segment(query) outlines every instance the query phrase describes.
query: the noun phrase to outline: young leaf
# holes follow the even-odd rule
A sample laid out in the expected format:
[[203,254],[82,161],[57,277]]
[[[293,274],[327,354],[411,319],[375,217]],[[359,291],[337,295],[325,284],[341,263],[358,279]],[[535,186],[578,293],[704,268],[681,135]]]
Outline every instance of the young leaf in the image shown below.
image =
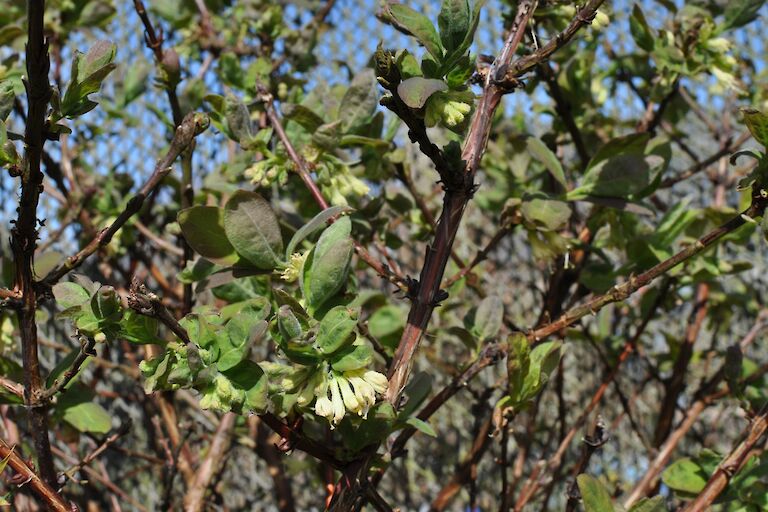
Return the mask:
[[239,254],[258,268],[267,270],[272,269],[281,258],[283,253],[283,243],[278,221],[268,202],[255,192],[239,190],[228,200],[225,206],[223,226],[228,240]]
[[226,266],[232,265],[237,262],[238,258],[234,248],[227,237],[224,227],[224,209],[213,206],[194,206],[180,211],[178,215],[178,221],[185,239],[192,249],[205,258],[215,263]]
[[650,183],[651,175],[665,165],[664,157],[653,153],[647,154],[648,134],[634,134],[611,140],[600,149],[590,162],[580,186],[567,194],[568,199],[577,199],[590,195],[608,197],[620,197],[625,198],[639,193],[647,188]]
[[15,98],[15,87],[13,81],[9,80],[2,80],[0,83],[0,121],[4,122],[13,109]]
[[768,148],[768,115],[763,114],[761,111],[753,108],[742,108],[741,111],[743,115],[744,121],[750,132],[755,139],[764,146]]
[[303,105],[287,103],[282,105],[281,109],[283,113],[284,119],[295,122],[306,130],[311,133],[313,132],[324,123],[324,119],[309,108]]
[[61,116],[71,118],[82,115],[93,109],[98,104],[88,98],[89,94],[98,92],[104,79],[117,66],[113,62],[116,55],[116,47],[113,43],[106,41],[99,41],[85,54],[76,51],[73,60],[70,81],[61,102]]
[[229,93],[226,98],[225,109],[225,117],[227,125],[235,141],[242,143],[251,139],[253,135],[252,133],[250,115],[249,111],[245,104],[238,98]]
[[384,13],[387,19],[399,30],[416,38],[427,50],[432,55],[438,60],[442,58],[443,54],[443,49],[434,26],[427,17],[404,4],[390,4],[384,7]]
[[87,290],[78,284],[73,282],[61,282],[54,285],[52,290],[57,304],[64,310],[81,305],[90,300],[91,297]]
[[332,354],[354,340],[354,338],[350,339],[355,329],[359,315],[359,310],[349,308],[342,306],[336,306],[328,311],[321,320],[318,329],[316,341],[318,349],[322,354],[328,355]]
[[60,397],[56,405],[56,415],[79,431],[103,434],[108,433],[112,426],[111,417],[103,407],[93,402],[94,394],[91,390],[79,383],[66,390]]
[[269,404],[268,394],[268,383],[264,372],[258,364],[248,360],[244,360],[236,366],[222,373],[228,378],[235,388],[242,389],[245,393],[245,400],[241,410],[235,410],[235,412],[240,412],[251,411],[257,413],[265,412]]
[[562,165],[554,153],[538,138],[530,136],[526,138],[526,143],[528,151],[532,156],[544,164],[556,181],[565,189],[567,189],[567,183]]
[[437,437],[437,433],[432,426],[428,423],[416,417],[411,417],[406,420],[406,424],[427,435],[433,437]]
[[588,474],[580,474],[577,478],[578,485],[583,501],[585,512],[614,512],[614,508],[611,499],[610,494],[600,481]]
[[726,30],[743,26],[754,20],[757,16],[760,9],[764,4],[766,0],[742,0],[738,1],[728,2],[724,12],[725,19],[721,30]]
[[453,52],[448,52],[443,60],[439,70],[436,76],[442,76],[452,70],[456,64],[465,54],[470,47],[473,41],[475,32],[479,22],[481,9],[486,0],[476,0],[472,9],[471,20],[463,41]]
[[373,350],[371,346],[367,344],[353,345],[342,350],[331,360],[331,367],[335,370],[341,372],[356,370],[369,366],[373,359]]
[[341,289],[347,279],[353,250],[353,244],[350,236],[351,230],[351,222],[349,217],[342,217],[335,222],[322,233],[316,245],[312,250],[304,263],[300,281],[301,287],[309,308],[313,312]]
[[666,468],[662,474],[662,479],[663,483],[675,491],[681,493],[685,496],[698,494],[704,487],[708,481],[709,475],[698,463],[689,458],[683,458],[676,461]]
[[503,320],[504,310],[504,305],[500,298],[496,296],[489,296],[481,301],[474,316],[474,320],[473,333],[481,340],[486,340],[495,337],[501,329]]
[[367,69],[354,76],[349,88],[345,93],[339,108],[339,118],[341,121],[341,131],[345,133],[355,130],[369,121],[376,111],[377,103],[376,77],[373,69]]
[[631,507],[628,512],[667,512],[667,508],[664,503],[664,496],[656,496],[652,498],[644,498]]
[[285,249],[285,259],[288,259],[296,248],[303,240],[316,231],[324,226],[330,220],[335,217],[351,210],[348,206],[331,206],[316,215],[308,222],[301,227],[296,231]]
[[537,228],[551,231],[560,229],[566,224],[571,215],[571,209],[567,202],[539,197],[525,197],[520,209],[520,211],[525,219]]
[[467,34],[470,23],[470,9],[468,0],[443,0],[438,18],[438,25],[440,33],[440,38],[443,46],[448,53],[461,46]]
[[638,47],[648,52],[652,51],[654,47],[654,37],[647,22],[644,14],[638,4],[634,4],[630,18],[630,31]]
[[120,330],[118,336],[132,343],[141,344],[164,344],[164,340],[160,339],[157,335],[158,329],[158,319],[140,314],[133,310],[127,310],[120,323]]
[[442,80],[418,77],[412,77],[400,83],[397,89],[398,94],[406,105],[415,109],[420,109],[425,105],[430,96],[438,92],[448,90],[447,84]]

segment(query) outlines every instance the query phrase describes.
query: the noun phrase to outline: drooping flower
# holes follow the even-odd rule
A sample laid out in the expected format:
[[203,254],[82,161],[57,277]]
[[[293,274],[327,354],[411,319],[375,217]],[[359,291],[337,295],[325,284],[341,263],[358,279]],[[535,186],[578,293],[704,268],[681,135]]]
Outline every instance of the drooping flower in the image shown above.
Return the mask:
[[384,374],[374,371],[361,368],[343,372],[331,371],[327,373],[319,372],[311,377],[305,388],[301,391],[299,400],[301,406],[311,401],[310,388],[317,398],[315,404],[315,413],[319,416],[325,417],[331,424],[332,429],[339,424],[348,411],[366,419],[369,409],[375,405],[377,396],[382,394],[387,390],[388,382]]

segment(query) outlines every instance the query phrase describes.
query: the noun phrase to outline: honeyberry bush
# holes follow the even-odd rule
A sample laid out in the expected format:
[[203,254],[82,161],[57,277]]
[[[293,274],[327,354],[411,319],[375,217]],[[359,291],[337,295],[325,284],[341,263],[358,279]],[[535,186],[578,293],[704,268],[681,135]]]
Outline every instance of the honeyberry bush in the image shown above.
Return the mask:
[[165,0],[147,2],[9,0],[0,13],[0,188],[4,199],[0,246],[0,466],[4,474],[2,503],[18,510],[411,510],[760,511],[768,508],[765,279],[768,121],[761,1],[468,1],[416,2]]

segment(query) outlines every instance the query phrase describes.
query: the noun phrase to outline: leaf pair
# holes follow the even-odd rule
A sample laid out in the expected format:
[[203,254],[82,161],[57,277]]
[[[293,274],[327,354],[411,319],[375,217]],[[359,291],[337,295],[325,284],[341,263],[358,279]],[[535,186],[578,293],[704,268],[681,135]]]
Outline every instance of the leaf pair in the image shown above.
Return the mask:
[[263,270],[272,270],[279,262],[283,261],[283,243],[277,218],[267,201],[254,192],[241,190],[233,194],[224,207],[196,206],[183,210],[179,213],[178,220],[187,243],[200,255],[217,264],[228,266],[244,261],[247,265]]

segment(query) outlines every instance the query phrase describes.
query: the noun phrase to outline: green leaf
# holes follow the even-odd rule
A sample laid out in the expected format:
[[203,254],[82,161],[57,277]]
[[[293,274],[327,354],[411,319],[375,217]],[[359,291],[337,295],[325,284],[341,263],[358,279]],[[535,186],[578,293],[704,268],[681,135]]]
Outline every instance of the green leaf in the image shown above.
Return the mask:
[[[71,368],[74,362],[80,354],[81,349],[79,348],[73,348],[50,372],[46,380],[46,387],[48,388],[52,387],[57,379],[66,371]],[[64,389],[68,389],[77,382],[77,380],[82,372],[87,366],[90,363],[91,357],[87,357],[81,365],[79,370],[73,379],[66,385]]]
[[705,486],[708,480],[709,476],[698,463],[689,458],[684,458],[676,461],[666,468],[662,475],[662,482],[675,491],[684,493],[686,495],[694,495],[699,493]]
[[53,286],[52,290],[57,304],[64,310],[74,307],[80,306],[89,301],[91,297],[87,290],[78,284],[73,282],[59,282]]
[[496,296],[489,296],[481,301],[474,316],[474,320],[473,333],[481,340],[487,340],[496,336],[500,330],[502,326],[504,311],[504,305],[500,298]]
[[0,122],[4,122],[7,118],[13,108],[15,97],[15,88],[14,83],[10,80],[2,80],[0,83]]
[[335,121],[321,125],[315,130],[311,137],[312,143],[316,146],[327,151],[332,151],[336,150],[340,143],[341,139],[341,121]]
[[743,115],[744,122],[755,139],[764,146],[768,148],[768,115],[763,114],[761,111],[753,108],[742,108],[741,111]]
[[81,432],[88,432],[100,434],[104,434],[110,431],[112,424],[110,414],[101,406],[93,402],[94,393],[80,383],[68,389],[60,396],[56,405],[56,411],[58,416],[77,430]]
[[98,92],[103,81],[116,66],[113,62],[116,55],[116,45],[107,41],[97,41],[85,55],[76,51],[73,60],[70,81],[61,102],[61,116],[69,118],[80,116],[95,108],[97,103],[89,99],[89,94]]
[[226,266],[232,265],[238,261],[238,257],[233,246],[228,239],[224,224],[225,214],[224,209],[213,206],[194,206],[180,211],[178,215],[178,222],[186,241],[193,250],[205,258],[215,263]]
[[4,122],[0,120],[0,166],[11,165],[18,163],[19,157],[15,146],[12,141],[8,140],[7,132],[7,128]]
[[400,83],[397,89],[398,94],[406,105],[415,109],[419,109],[423,107],[431,95],[438,92],[448,90],[447,84],[442,80],[418,77],[412,77]]
[[405,325],[406,314],[400,307],[389,304],[378,309],[372,314],[368,320],[368,326],[370,334],[386,347],[395,348]]
[[122,86],[122,96],[120,102],[122,106],[128,105],[144,93],[147,89],[147,85],[150,68],[142,59],[128,67],[126,71]]
[[480,12],[486,0],[477,0],[472,9],[472,13],[470,25],[462,42],[453,52],[448,52],[442,62],[436,76],[442,76],[452,70],[456,64],[465,54],[472,44],[474,37],[480,18]]
[[266,376],[260,366],[256,363],[250,360],[246,360],[222,373],[230,380],[234,387],[245,391],[245,401],[241,410],[234,410],[238,412],[252,411],[258,413],[265,412],[269,405],[268,392],[268,384]]
[[648,52],[652,51],[654,47],[654,37],[647,22],[644,14],[638,4],[634,4],[630,19],[630,31],[638,47]]
[[280,261],[283,253],[283,243],[278,221],[268,202],[255,192],[240,190],[232,195],[225,205],[223,226],[228,240],[239,254],[258,268],[267,270],[275,268],[276,263]]
[[443,0],[438,18],[438,26],[440,34],[440,38],[443,46],[447,52],[451,52],[462,45],[470,26],[470,8],[468,0]]
[[341,122],[341,129],[343,133],[352,131],[369,122],[375,113],[378,103],[378,98],[376,86],[376,77],[373,69],[368,68],[356,75],[345,93],[339,108],[339,119]]
[[120,329],[118,336],[132,343],[141,344],[163,344],[166,342],[158,337],[158,319],[144,315],[132,310],[127,310],[120,323]]
[[644,498],[631,507],[628,512],[667,512],[667,508],[664,502],[664,496],[656,496],[652,498]]
[[359,314],[359,310],[340,306],[336,306],[328,311],[321,320],[318,329],[316,341],[318,349],[323,355],[330,355],[354,341],[354,334]]
[[654,153],[647,154],[646,150],[649,140],[647,134],[633,134],[628,136],[613,139],[603,146],[591,160],[585,172],[581,185],[567,194],[568,199],[579,199],[589,195],[608,197],[620,197],[624,198],[635,195],[646,189],[650,183],[652,173],[657,172],[666,164],[663,157]]
[[406,424],[427,435],[433,437],[437,437],[437,433],[432,426],[428,423],[416,417],[409,417],[405,422]]
[[400,411],[399,418],[407,418],[414,414],[416,410],[428,397],[431,392],[433,379],[431,375],[426,372],[418,372],[406,386],[403,393],[407,397],[407,401]]
[[585,512],[614,512],[613,504],[609,493],[599,480],[587,474],[580,474],[577,478],[578,487],[581,494],[584,506]]
[[233,368],[246,358],[252,344],[256,341],[265,337],[268,325],[265,319],[270,312],[269,303],[265,303],[266,307],[250,306],[245,307],[228,321],[224,330],[217,333],[216,338],[221,351],[216,365],[221,372]]
[[252,138],[251,122],[249,110],[243,102],[232,94],[228,94],[226,98],[225,107],[225,117],[228,129],[229,129],[234,140],[242,144]]
[[567,189],[567,183],[562,165],[554,153],[538,138],[531,136],[526,138],[526,144],[528,152],[545,166],[558,183],[565,189]]
[[122,308],[120,300],[114,288],[106,285],[100,288],[92,297],[90,302],[91,310],[96,318],[100,321],[113,322],[119,321],[122,316]]
[[724,14],[725,18],[724,22],[722,26],[722,30],[726,30],[743,26],[757,18],[758,12],[765,2],[765,0],[735,0],[727,3]]
[[284,118],[297,123],[307,131],[312,133],[320,127],[324,122],[323,118],[304,105],[287,103],[282,105],[281,108]]
[[404,4],[390,4],[384,7],[384,13],[388,20],[399,30],[416,38],[427,50],[432,55],[438,60],[442,58],[443,54],[443,50],[436,30],[433,24],[427,17]]
[[339,351],[334,355],[331,361],[331,367],[338,372],[345,372],[364,368],[370,365],[373,360],[374,353],[372,347],[367,344],[362,344],[358,345],[353,345]]
[[342,217],[323,231],[317,243],[308,256],[304,263],[300,283],[308,308],[313,312],[340,290],[346,281],[350,266],[353,249],[353,243],[350,236],[351,230],[351,222],[349,217]]
[[523,216],[526,220],[537,228],[552,231],[560,229],[566,224],[572,214],[570,206],[566,202],[539,197],[525,197],[520,210]]

